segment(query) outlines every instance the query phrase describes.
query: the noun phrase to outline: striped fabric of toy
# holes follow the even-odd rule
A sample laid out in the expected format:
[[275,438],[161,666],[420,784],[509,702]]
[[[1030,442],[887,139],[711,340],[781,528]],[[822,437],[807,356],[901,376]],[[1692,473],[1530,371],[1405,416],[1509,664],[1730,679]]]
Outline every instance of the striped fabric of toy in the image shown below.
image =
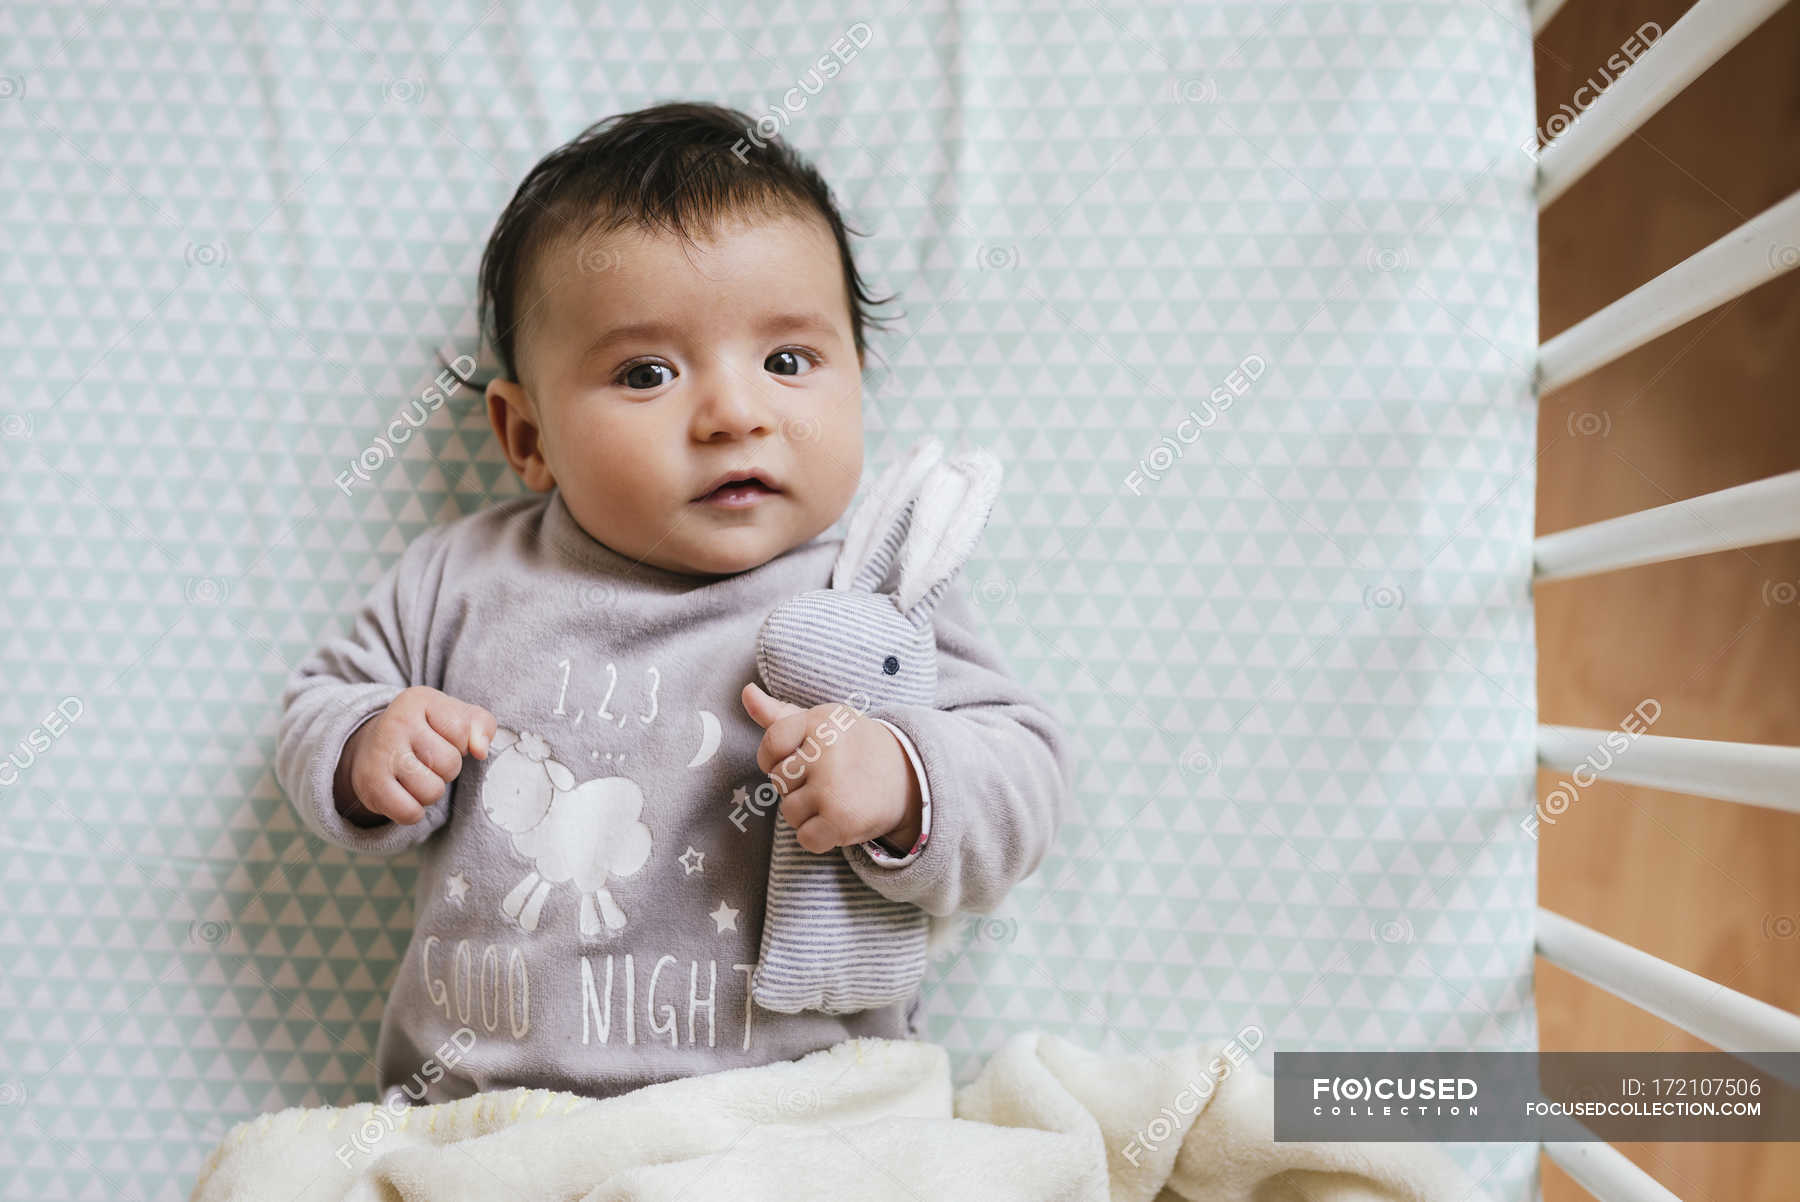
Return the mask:
[[[945,461],[939,441],[928,438],[883,473],[852,515],[829,588],[802,593],[772,611],[759,632],[757,662],[764,689],[781,700],[806,707],[843,702],[865,711],[886,704],[933,705],[936,687],[936,637],[931,615],[945,589],[980,538],[999,490],[1002,467],[991,454],[979,450]],[[758,1005],[777,1012],[851,1013],[903,1001],[915,993],[926,968],[930,915],[915,905],[888,900],[858,877],[842,849],[816,855],[800,846],[795,829],[777,810],[765,919],[751,994]],[[900,576],[895,593],[879,592],[897,560]]]

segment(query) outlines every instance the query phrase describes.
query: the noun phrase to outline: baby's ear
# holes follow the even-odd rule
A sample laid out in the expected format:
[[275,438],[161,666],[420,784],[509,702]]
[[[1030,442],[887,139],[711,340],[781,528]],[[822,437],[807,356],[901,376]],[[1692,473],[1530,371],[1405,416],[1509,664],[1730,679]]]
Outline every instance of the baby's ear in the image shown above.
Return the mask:
[[496,377],[487,384],[486,401],[490,423],[509,463],[528,489],[542,493],[554,487],[555,481],[542,454],[542,446],[535,408],[528,394],[519,382]]

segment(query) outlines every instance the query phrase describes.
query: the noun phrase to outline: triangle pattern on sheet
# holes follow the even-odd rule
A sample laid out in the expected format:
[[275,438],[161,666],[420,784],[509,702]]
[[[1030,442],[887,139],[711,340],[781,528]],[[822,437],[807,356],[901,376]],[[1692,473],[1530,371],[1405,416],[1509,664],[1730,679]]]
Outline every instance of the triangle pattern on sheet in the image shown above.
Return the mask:
[[[966,1077],[1014,1031],[1035,1025],[1085,1045],[1143,1049],[1258,1028],[1265,1071],[1274,1048],[1535,1048],[1531,993],[1535,674],[1530,598],[1536,325],[1530,37],[1523,12],[1479,3],[959,4],[922,0],[868,16],[869,42],[780,129],[833,183],[873,292],[900,294],[866,371],[867,461],[881,464],[927,433],[994,452],[1007,472],[983,545],[959,577],[1018,676],[1057,707],[1078,742],[1078,796],[1050,856],[994,915],[974,916],[925,981],[924,1024]],[[271,763],[284,678],[422,530],[521,491],[493,442],[479,394],[459,388],[403,443],[382,436],[433,384],[436,347],[473,344],[475,269],[491,222],[535,159],[602,116],[672,97],[713,98],[762,116],[847,31],[840,7],[815,0],[689,15],[637,2],[331,6],[124,8],[84,2],[0,10],[0,122],[8,130],[0,336],[18,382],[0,404],[1,677],[0,799],[0,1174],[23,1196],[185,1197],[201,1159],[231,1124],[264,1110],[369,1099],[381,1010],[412,926],[410,860],[359,862],[308,837],[275,782]],[[1532,1197],[1537,1150],[1489,1143],[1448,1149],[1499,1198]]]

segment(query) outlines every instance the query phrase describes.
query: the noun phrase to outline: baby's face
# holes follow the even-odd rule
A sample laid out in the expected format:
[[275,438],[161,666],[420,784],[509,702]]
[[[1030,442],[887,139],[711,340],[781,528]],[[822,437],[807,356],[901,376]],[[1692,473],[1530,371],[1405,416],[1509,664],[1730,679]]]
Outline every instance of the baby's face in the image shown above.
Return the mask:
[[[829,528],[854,497],[862,466],[861,366],[855,350],[847,292],[835,242],[822,220],[786,218],[726,219],[712,239],[690,248],[672,236],[631,229],[551,248],[533,267],[521,293],[521,381],[495,380],[488,391],[489,414],[514,467],[534,491],[560,486],[572,516],[597,540],[637,561],[699,575],[733,573],[757,566]],[[773,486],[709,491],[720,478],[754,474]]]

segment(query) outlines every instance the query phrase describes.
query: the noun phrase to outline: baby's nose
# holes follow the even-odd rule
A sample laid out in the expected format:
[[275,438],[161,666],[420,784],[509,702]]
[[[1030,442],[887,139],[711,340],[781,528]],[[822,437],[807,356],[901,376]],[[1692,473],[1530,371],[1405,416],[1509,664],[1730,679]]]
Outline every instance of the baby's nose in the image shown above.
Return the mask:
[[695,436],[703,441],[709,441],[722,434],[740,437],[761,433],[772,433],[775,419],[770,408],[761,399],[753,382],[737,378],[729,373],[722,373],[720,377],[705,383],[695,414]]

